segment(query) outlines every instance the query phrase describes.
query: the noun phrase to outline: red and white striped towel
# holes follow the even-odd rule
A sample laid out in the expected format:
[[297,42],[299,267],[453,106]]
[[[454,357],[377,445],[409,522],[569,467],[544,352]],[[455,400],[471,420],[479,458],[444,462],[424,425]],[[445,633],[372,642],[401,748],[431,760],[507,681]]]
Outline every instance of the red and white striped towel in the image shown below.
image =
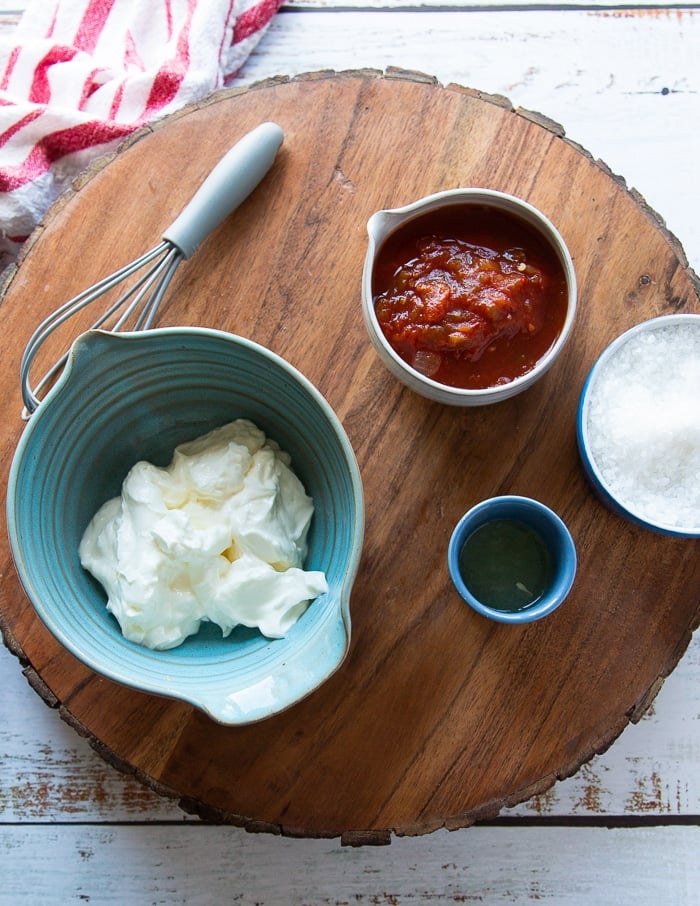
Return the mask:
[[240,69],[281,4],[282,0],[31,0],[12,37],[0,43],[0,269],[15,260],[23,242],[53,202],[94,157],[112,148],[139,127],[228,84]]

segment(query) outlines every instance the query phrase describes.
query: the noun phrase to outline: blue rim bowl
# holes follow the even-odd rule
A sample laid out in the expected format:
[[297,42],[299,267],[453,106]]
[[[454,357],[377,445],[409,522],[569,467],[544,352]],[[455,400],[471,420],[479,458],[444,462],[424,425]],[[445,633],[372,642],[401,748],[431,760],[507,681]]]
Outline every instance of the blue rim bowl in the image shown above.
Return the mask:
[[678,327],[691,325],[696,328],[700,338],[700,314],[682,313],[660,316],[641,322],[620,335],[604,349],[589,372],[580,395],[577,416],[577,442],[581,462],[588,481],[599,499],[610,511],[632,524],[663,535],[685,538],[700,538],[700,512],[697,527],[687,528],[651,519],[633,501],[621,499],[620,495],[606,479],[597,462],[591,448],[589,426],[589,415],[595,383],[602,371],[629,341],[643,333],[661,330],[674,330]]
[[[40,404],[21,437],[12,464],[8,487],[7,519],[12,552],[19,578],[40,619],[63,645],[90,668],[115,681],[143,691],[189,702],[218,722],[231,725],[249,723],[269,717],[307,696],[339,668],[349,649],[351,626],[349,602],[362,548],[364,524],[363,486],[354,453],[342,426],[328,403],[307,379],[277,355],[255,343],[224,332],[200,328],[164,328],[145,332],[116,334],[92,330],[76,339],[61,379]],[[314,600],[284,640],[267,640],[258,631],[238,627],[226,639],[212,623],[170,651],[153,651],[125,639],[115,619],[106,611],[103,588],[79,565],[78,545],[86,526],[102,502],[118,494],[129,468],[141,458],[166,466],[176,445],[238,417],[249,418],[292,456],[292,466],[314,500],[315,510],[308,538],[307,569],[325,570],[330,591]]]
[[[451,536],[448,548],[448,567],[453,584],[460,595],[478,614],[498,622],[512,624],[523,624],[541,619],[556,610],[569,594],[574,582],[577,565],[577,556],[574,541],[566,525],[556,513],[539,501],[526,497],[511,495],[505,495],[484,500],[473,507],[459,520]],[[502,519],[512,519],[526,524],[536,531],[547,545],[553,565],[553,574],[547,590],[534,604],[519,611],[505,611],[488,606],[474,596],[464,582],[459,566],[459,555],[464,544],[471,534],[486,523]]]

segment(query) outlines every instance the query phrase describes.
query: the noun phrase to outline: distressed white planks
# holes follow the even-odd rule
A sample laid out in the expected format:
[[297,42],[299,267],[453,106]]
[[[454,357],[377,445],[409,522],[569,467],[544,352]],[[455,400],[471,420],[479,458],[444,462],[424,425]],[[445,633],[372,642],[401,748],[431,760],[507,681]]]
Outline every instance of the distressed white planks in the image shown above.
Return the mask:
[[534,0],[471,0],[467,2],[463,0],[285,0],[282,9],[286,11],[320,11],[329,12],[353,10],[361,10],[375,13],[379,11],[405,11],[429,13],[454,10],[480,10],[485,8],[516,9],[533,9],[547,6],[558,9],[570,8],[575,9],[607,8],[613,9],[623,5],[658,9],[682,7],[692,7],[693,3],[682,3],[672,4],[650,0],[637,0],[632,4],[615,3],[614,0],[562,0],[562,2],[551,2],[539,3]]
[[[176,827],[113,826],[0,829],[0,854],[13,869],[0,886],[0,905],[60,903],[201,906],[222,903],[240,906],[349,906],[410,906],[439,903],[523,904],[543,901],[563,906],[623,906],[692,904],[700,881],[696,855],[700,840],[698,827],[621,830],[598,828],[473,828],[451,834],[441,831],[428,837],[395,840],[389,848],[342,849],[334,842],[273,838],[267,842],[233,829],[187,825]],[[44,870],[37,871],[37,857]]]

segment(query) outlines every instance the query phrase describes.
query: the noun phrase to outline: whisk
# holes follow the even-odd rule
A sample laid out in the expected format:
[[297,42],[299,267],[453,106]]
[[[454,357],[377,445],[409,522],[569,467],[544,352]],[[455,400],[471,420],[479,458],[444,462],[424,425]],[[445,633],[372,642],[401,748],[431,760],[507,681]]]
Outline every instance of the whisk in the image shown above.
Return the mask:
[[180,262],[193,254],[207,236],[253,191],[272,165],[283,139],[283,132],[276,123],[267,122],[248,133],[232,147],[209,174],[188,204],[165,232],[156,246],[63,304],[38,326],[27,343],[20,365],[20,375],[25,412],[22,417],[29,418],[41,402],[39,395],[64,367],[69,353],[65,353],[38,382],[33,389],[30,383],[30,371],[37,352],[48,336],[73,315],[100,299],[107,293],[135,275],[135,279],[92,325],[90,329],[99,329],[118,313],[118,318],[110,329],[117,332],[134,317],[133,331],[147,330],[152,326],[160,304]]

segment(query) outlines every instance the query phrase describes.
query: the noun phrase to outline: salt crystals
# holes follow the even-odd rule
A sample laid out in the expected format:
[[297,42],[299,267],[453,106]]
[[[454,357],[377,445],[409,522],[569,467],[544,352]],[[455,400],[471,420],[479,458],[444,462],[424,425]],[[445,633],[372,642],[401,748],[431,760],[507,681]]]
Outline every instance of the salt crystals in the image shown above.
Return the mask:
[[587,419],[589,454],[610,492],[623,507],[647,522],[682,531],[700,529],[700,316],[694,322],[684,319],[633,333],[600,367],[590,385]]

